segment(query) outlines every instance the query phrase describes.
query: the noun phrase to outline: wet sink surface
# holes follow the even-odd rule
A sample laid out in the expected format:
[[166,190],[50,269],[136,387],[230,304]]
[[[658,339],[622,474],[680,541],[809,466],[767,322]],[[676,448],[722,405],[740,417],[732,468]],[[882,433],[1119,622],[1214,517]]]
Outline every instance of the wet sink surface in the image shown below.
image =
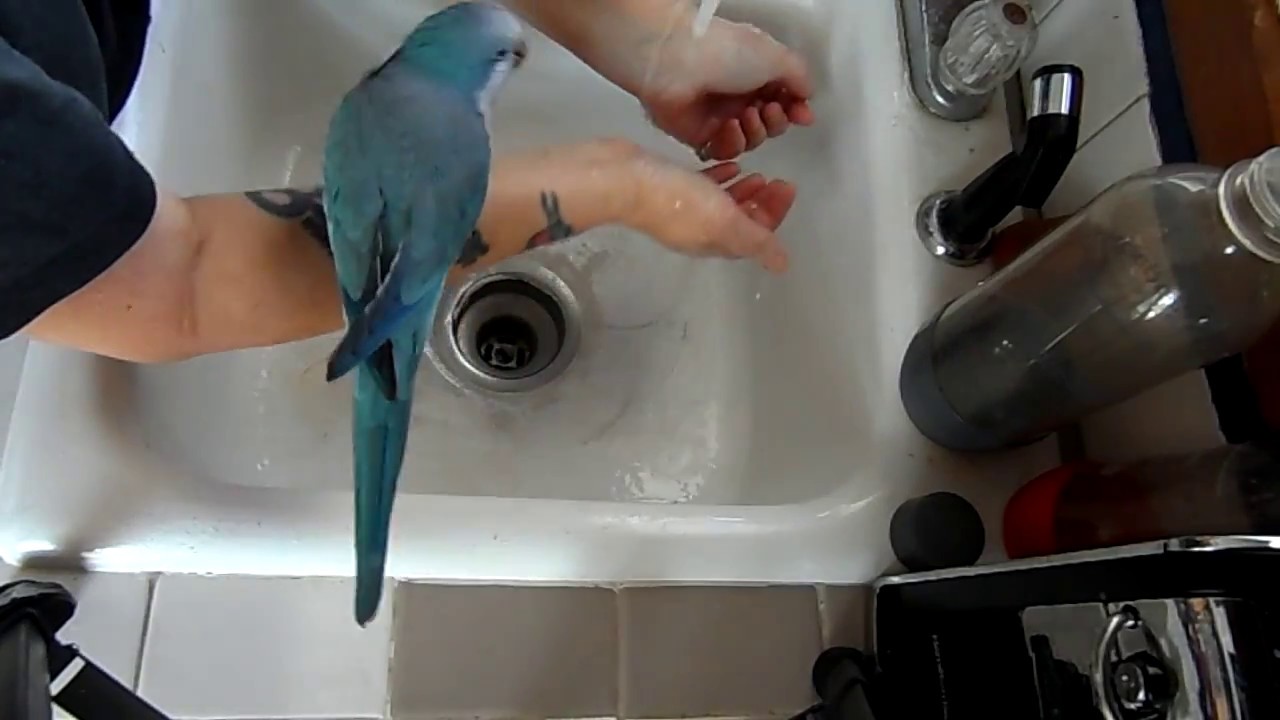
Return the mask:
[[[802,195],[782,234],[793,250],[794,270],[780,279],[743,264],[688,261],[620,227],[599,229],[562,245],[525,254],[510,267],[544,267],[570,287],[583,306],[582,345],[563,375],[535,392],[496,398],[457,385],[424,362],[395,528],[390,571],[403,577],[578,581],[642,579],[860,581],[885,569],[887,516],[900,500],[937,487],[961,488],[992,518],[1012,486],[1053,462],[1047,446],[979,460],[956,458],[929,446],[909,427],[896,398],[896,366],[910,335],[939,303],[977,278],[929,259],[910,233],[915,203],[930,191],[960,182],[1009,146],[1000,108],[971,127],[936,122],[917,110],[904,85],[893,10],[842,2],[746,2],[725,2],[721,13],[745,15],[803,49],[818,70],[822,126],[790,135],[745,159],[747,168],[796,180]],[[350,573],[349,385],[323,382],[323,365],[335,336],[267,350],[230,353],[164,367],[133,367],[39,345],[29,354],[0,485],[0,549],[8,560],[32,554],[76,555],[105,568],[305,574]],[[434,2],[160,1],[143,76],[120,130],[164,185],[185,194],[315,184],[327,117],[344,90],[387,53]],[[623,136],[685,163],[689,154],[647,125],[636,103],[556,47],[537,37],[531,58],[495,108],[496,153],[602,136]]]

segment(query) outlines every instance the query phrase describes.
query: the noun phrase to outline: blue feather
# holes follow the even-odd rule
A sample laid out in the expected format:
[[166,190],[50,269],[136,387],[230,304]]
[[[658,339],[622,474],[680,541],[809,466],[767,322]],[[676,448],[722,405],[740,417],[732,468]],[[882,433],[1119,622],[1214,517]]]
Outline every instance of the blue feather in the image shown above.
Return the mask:
[[396,334],[357,366],[353,410],[353,443],[355,455],[356,597],[355,615],[358,623],[364,626],[375,616],[381,597],[394,499],[409,433],[414,387],[413,381],[429,330],[429,321],[437,301],[438,293],[428,302],[424,301],[415,311],[414,322],[404,323],[411,329]]
[[331,121],[324,159],[325,209],[348,329],[328,360],[327,377],[331,381],[355,370],[352,440],[355,482],[356,620],[363,626],[377,614],[384,580],[393,505],[411,423],[414,380],[448,270],[457,260],[478,219],[487,191],[491,149],[482,105],[523,50],[519,24],[508,12],[488,2],[459,3],[424,20],[392,57],[368,75],[345,97]]

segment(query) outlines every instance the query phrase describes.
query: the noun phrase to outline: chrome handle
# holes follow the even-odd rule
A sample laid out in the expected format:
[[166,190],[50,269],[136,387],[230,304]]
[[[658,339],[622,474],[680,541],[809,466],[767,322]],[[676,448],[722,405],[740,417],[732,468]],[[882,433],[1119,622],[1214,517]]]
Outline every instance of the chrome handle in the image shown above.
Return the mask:
[[[1123,720],[1134,712],[1148,718],[1152,711],[1165,712],[1170,696],[1168,662],[1153,630],[1144,621],[1135,607],[1126,604],[1110,616],[1099,643],[1093,665],[1091,680],[1099,701],[1103,720]],[[1120,633],[1125,630],[1141,631],[1146,650],[1122,658],[1119,643]],[[1124,693],[1117,689],[1123,685]]]
[[1122,714],[1111,679],[1113,672],[1113,657],[1120,631],[1127,628],[1132,629],[1141,622],[1135,609],[1127,605],[1110,616],[1097,648],[1092,670],[1092,683],[1101,705],[1100,709],[1104,720],[1122,720]]

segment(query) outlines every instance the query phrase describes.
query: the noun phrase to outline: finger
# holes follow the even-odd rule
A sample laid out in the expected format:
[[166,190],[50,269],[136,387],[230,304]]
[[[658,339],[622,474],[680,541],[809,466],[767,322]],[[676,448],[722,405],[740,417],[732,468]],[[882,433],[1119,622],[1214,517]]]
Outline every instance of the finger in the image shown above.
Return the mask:
[[735,202],[740,205],[749,201],[768,187],[768,183],[764,177],[758,174],[751,174],[739,180],[725,190]]
[[785,248],[779,243],[769,247],[762,255],[759,260],[760,264],[767,270],[775,274],[781,274],[786,272],[789,268],[789,256]]
[[809,126],[814,124],[816,117],[811,107],[807,101],[802,101],[791,104],[787,109],[786,113],[790,122],[803,126]]
[[781,55],[777,64],[782,70],[779,76],[779,80],[784,89],[798,100],[806,100],[812,96],[813,91],[812,82],[805,62],[801,57],[780,44],[778,44]]
[[693,134],[689,139],[689,145],[696,150],[700,150],[706,147],[710,143],[717,133],[723,123],[723,119],[718,117],[708,117],[702,124],[698,131]]
[[[788,254],[775,234],[770,231],[764,244],[754,256],[761,265],[770,272],[779,273],[785,272],[789,265]],[[769,230],[769,219],[766,212],[763,208],[752,205],[745,212],[746,216],[757,226]]]
[[768,138],[768,132],[757,108],[751,107],[746,110],[740,120],[746,142],[744,150],[749,151],[756,149]]
[[[768,227],[768,219],[764,210],[759,207],[749,204],[741,215],[746,220],[745,225],[755,228],[756,237],[750,240],[753,246],[750,253],[743,253],[755,259],[767,270],[774,273],[783,273],[789,265],[788,255],[777,237]],[[743,230],[744,236],[749,231]]]
[[738,176],[741,172],[741,168],[737,163],[731,162],[726,162],[710,166],[702,170],[702,174],[718,185],[722,185]]
[[760,214],[760,222],[770,229],[776,230],[786,218],[794,205],[796,198],[796,189],[788,182],[775,180],[770,182],[751,199]]
[[717,136],[712,141],[709,147],[710,151],[710,157],[717,159],[728,160],[738,157],[746,150],[746,138],[740,122],[735,119],[726,122],[722,125]]
[[790,122],[786,112],[781,104],[777,102],[770,102],[764,108],[762,115],[762,119],[766,128],[769,138],[775,138],[784,134],[788,128]]

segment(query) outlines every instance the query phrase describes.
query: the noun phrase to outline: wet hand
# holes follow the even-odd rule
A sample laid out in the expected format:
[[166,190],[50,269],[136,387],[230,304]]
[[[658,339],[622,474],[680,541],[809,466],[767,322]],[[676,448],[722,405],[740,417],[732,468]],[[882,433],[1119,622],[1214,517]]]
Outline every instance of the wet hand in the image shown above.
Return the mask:
[[768,139],[779,137],[794,125],[809,126],[816,120],[808,101],[813,89],[803,60],[771,36],[751,26],[715,18],[702,37],[696,37],[687,29],[676,30],[657,47],[637,95],[656,126],[697,151],[702,159],[728,160],[755,149]]
[[770,180],[758,174],[743,175],[737,163],[723,163],[698,171],[688,170],[641,152],[632,162],[636,190],[633,204],[622,220],[625,224],[648,234],[669,249],[691,256],[753,259],[772,272],[781,273],[788,267],[788,257],[775,232],[785,219],[795,201],[795,187],[783,180]]

